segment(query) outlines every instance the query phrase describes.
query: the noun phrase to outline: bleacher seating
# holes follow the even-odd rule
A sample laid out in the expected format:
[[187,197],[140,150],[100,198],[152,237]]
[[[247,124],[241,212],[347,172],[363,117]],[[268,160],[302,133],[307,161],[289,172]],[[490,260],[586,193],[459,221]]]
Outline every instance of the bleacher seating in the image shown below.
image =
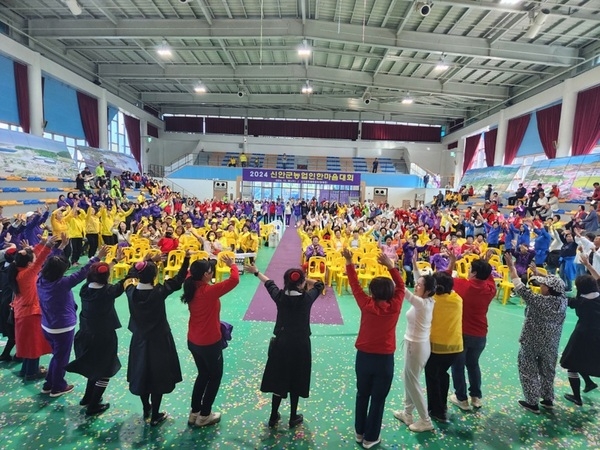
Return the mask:
[[[286,165],[286,169],[293,169],[296,167],[294,155],[285,155],[287,156]],[[277,161],[276,168],[279,169],[284,169],[282,155],[278,155],[277,157]]]
[[327,156],[326,165],[327,172],[328,171],[341,171],[341,165],[340,158],[338,157]]
[[221,161],[221,166],[228,166],[230,158],[234,156],[236,160],[239,167],[239,153],[233,152],[226,152],[222,158]]
[[[264,153],[254,153],[248,156],[248,163],[249,167],[256,167],[260,168],[264,167],[265,155]],[[255,159],[258,158],[258,164],[254,164],[256,163]]]
[[379,158],[379,161],[378,172],[385,173],[395,173],[396,169],[391,159],[392,158]]
[[354,170],[356,172],[369,172],[366,161],[366,159],[362,157],[354,157],[352,158]]

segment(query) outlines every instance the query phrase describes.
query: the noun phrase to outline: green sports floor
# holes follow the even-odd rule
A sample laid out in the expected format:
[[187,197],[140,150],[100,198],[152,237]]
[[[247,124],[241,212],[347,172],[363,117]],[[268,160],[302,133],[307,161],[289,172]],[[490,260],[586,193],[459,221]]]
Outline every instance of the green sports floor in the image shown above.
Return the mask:
[[[353,411],[355,393],[354,344],[358,327],[359,312],[352,296],[347,293],[337,298],[345,325],[312,325],[313,373],[310,399],[301,399],[299,410],[305,417],[305,424],[291,431],[287,427],[289,402],[282,403],[282,421],[276,430],[265,427],[270,410],[270,397],[259,390],[272,323],[242,321],[246,310],[258,286],[258,279],[243,274],[238,288],[222,299],[222,319],[234,324],[234,339],[224,352],[225,372],[214,410],[222,412],[222,422],[214,427],[195,429],[187,426],[189,401],[196,370],[186,346],[187,310],[175,293],[168,305],[169,319],[179,352],[184,378],[174,392],[164,397],[162,409],[168,411],[170,418],[160,427],[152,428],[142,420],[141,402],[128,391],[125,367],[113,378],[104,397],[112,406],[107,412],[97,418],[87,418],[78,404],[86,382],[76,374],[67,374],[67,380],[77,385],[74,392],[56,399],[40,394],[42,382],[24,382],[16,376],[20,364],[0,363],[0,449],[344,449],[361,448],[354,442]],[[523,307],[518,305],[518,299],[511,299],[516,303],[503,306],[495,300],[490,307],[488,345],[481,358],[484,404],[479,412],[465,413],[450,405],[451,425],[435,425],[435,432],[418,434],[412,433],[392,416],[392,411],[401,407],[403,396],[401,376],[403,361],[401,343],[405,326],[406,304],[397,330],[396,375],[386,406],[379,448],[480,449],[600,449],[600,392],[596,390],[584,395],[584,406],[578,408],[561,398],[569,389],[566,373],[559,368],[557,372],[555,410],[536,416],[521,409],[516,402],[522,398],[516,366],[519,334],[523,318]],[[119,316],[124,326],[119,332],[121,362],[126,365],[130,335],[126,328],[129,313],[124,295],[118,303]],[[563,333],[561,351],[576,321],[575,315],[569,311]],[[274,249],[263,248],[257,261],[260,270],[264,272]],[[296,255],[290,255],[290,267],[297,263]],[[41,363],[47,365],[50,357],[44,356]]]

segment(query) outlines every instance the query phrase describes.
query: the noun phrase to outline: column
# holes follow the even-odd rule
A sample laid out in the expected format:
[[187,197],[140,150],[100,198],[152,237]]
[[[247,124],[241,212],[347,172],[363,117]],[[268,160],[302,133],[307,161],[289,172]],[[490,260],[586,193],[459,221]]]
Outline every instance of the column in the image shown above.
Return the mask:
[[463,176],[462,171],[463,163],[464,159],[465,143],[465,138],[460,138],[458,141],[458,146],[455,150],[456,154],[455,160],[454,183],[455,188],[459,187]]
[[557,146],[556,158],[571,156],[571,151],[573,135],[573,127],[574,123],[578,90],[573,78],[565,80],[563,87],[563,93],[561,113]]
[[37,136],[43,136],[44,128],[43,103],[42,82],[41,59],[41,55],[38,53],[34,53],[31,63],[28,67],[29,102],[30,110],[30,134]]
[[140,120],[140,126],[141,130],[140,135],[140,165],[143,171],[147,172],[146,150],[149,148],[147,128],[148,121],[142,118]]
[[101,89],[101,92],[98,98],[98,118],[99,140],[99,148],[101,149],[108,150],[109,145],[108,140],[108,108],[105,89]]
[[495,152],[494,161],[494,166],[500,166],[504,165],[505,148],[506,144],[507,136],[508,121],[505,116],[506,116],[504,108],[502,109],[499,114],[498,132],[497,135]]

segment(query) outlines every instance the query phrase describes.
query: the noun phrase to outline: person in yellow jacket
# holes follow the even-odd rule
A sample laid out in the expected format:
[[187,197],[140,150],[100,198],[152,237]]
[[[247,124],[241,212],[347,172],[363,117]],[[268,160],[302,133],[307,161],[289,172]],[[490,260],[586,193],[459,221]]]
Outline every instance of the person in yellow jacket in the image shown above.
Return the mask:
[[116,215],[116,208],[114,204],[110,210],[107,209],[106,204],[102,203],[99,210],[101,222],[100,231],[102,236],[102,240],[104,245],[113,245],[117,244],[117,237],[113,234],[112,229],[113,229]]
[[[239,241],[239,246],[242,253],[257,253],[258,251],[260,241],[256,230],[250,231],[248,226],[244,226],[241,233]],[[253,264],[255,259],[253,256],[249,258],[251,264]]]
[[236,231],[234,223],[230,222],[227,228],[223,233],[223,239],[226,243],[223,248],[228,248],[234,251],[237,247],[239,236],[238,232]]
[[88,207],[85,222],[85,229],[86,237],[88,244],[88,258],[92,258],[96,253],[99,244],[100,226],[100,217],[98,211],[88,202]]
[[123,207],[122,206],[118,206],[116,211],[115,218],[114,217],[115,224],[117,224],[121,222],[126,222],[126,218],[131,215],[134,211],[134,207],[132,205],[127,209],[123,209]]
[[51,217],[52,235],[60,237],[63,233],[66,234],[68,227],[66,219],[69,217],[71,210],[69,206],[63,206],[59,208],[52,212]]
[[83,240],[85,232],[86,222],[86,213],[80,209],[76,201],[70,213],[66,219],[67,223],[67,236],[70,242],[68,246],[64,249],[63,253],[65,257],[70,258],[72,266],[78,266],[83,247]]

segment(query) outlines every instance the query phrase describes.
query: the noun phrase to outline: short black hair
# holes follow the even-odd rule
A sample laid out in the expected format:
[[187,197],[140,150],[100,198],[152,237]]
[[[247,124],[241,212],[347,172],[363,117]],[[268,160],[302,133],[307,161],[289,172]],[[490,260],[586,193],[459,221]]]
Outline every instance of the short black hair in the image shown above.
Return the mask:
[[583,295],[598,292],[598,284],[596,280],[590,275],[581,275],[576,278],[575,283],[578,295]]
[[439,295],[446,294],[451,294],[453,287],[453,277],[446,272],[436,272],[433,274],[436,284],[435,294]]
[[374,300],[379,301],[387,301],[392,300],[395,288],[393,281],[390,278],[384,277],[376,277],[371,280],[369,287],[369,291]]
[[474,272],[477,279],[484,280],[488,279],[492,272],[492,266],[486,261],[479,259],[477,259],[471,262],[471,272]]

